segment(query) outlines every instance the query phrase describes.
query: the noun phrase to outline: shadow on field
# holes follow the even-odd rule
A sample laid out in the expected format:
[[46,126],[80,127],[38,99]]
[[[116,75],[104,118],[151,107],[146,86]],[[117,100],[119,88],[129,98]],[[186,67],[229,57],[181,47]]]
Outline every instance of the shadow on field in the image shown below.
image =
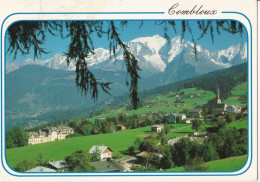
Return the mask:
[[144,131],[144,133],[151,134],[153,132],[149,131]]
[[129,155],[129,154],[128,150],[123,150],[118,152],[122,153],[121,154],[125,155]]

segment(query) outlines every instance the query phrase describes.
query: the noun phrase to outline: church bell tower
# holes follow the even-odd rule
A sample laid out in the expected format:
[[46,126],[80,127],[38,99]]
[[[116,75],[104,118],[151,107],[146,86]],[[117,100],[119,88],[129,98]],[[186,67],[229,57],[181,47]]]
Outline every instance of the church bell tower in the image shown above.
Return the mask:
[[221,101],[219,92],[219,88],[217,88],[217,104],[221,104]]

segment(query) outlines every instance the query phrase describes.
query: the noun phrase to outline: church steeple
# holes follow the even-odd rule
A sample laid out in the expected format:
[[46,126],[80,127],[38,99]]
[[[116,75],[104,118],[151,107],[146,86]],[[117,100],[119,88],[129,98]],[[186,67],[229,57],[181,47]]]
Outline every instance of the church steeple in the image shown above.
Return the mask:
[[217,104],[221,104],[221,101],[219,92],[219,88],[217,86]]

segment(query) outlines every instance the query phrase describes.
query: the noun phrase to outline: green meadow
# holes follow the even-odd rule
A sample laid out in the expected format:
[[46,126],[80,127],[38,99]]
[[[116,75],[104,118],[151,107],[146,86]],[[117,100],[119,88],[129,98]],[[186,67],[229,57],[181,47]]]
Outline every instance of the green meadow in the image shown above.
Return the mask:
[[[157,133],[151,133],[151,126],[134,129],[128,129],[123,131],[119,131],[115,133],[93,135],[71,138],[64,140],[15,148],[5,150],[8,164],[13,167],[18,163],[25,159],[29,161],[36,161],[38,154],[43,154],[47,160],[63,160],[68,155],[79,149],[84,149],[89,150],[94,145],[102,145],[109,146],[113,151],[113,157],[129,155],[127,151],[128,147],[134,145],[135,138],[144,138],[150,136],[156,137]],[[119,113],[134,114],[147,114],[155,111],[170,112],[180,112],[184,109],[192,109],[199,105],[203,105],[216,96],[214,92],[201,90],[197,88],[189,88],[191,89],[186,89],[176,92],[170,92],[166,94],[158,95],[149,100],[147,98],[142,108],[135,110],[127,110],[125,105],[115,109],[104,112],[100,115],[90,118],[93,122],[96,118],[101,117],[118,116]],[[232,171],[241,168],[246,161],[246,156],[242,156],[235,158],[231,158],[204,163],[210,166],[210,171]],[[171,124],[171,130],[168,134],[168,139],[187,135],[192,131],[191,124],[185,124],[180,123],[176,124]],[[245,95],[246,82],[241,85],[236,87],[232,91],[232,97],[226,100],[227,104],[236,103],[242,104],[238,97]],[[242,120],[232,122],[229,126],[239,128],[247,128],[247,119],[240,119]],[[173,168],[168,171],[183,171],[183,167],[178,168]],[[176,98],[176,94],[180,95],[180,99]],[[207,127],[210,125],[204,124],[203,128]],[[151,104],[150,100],[154,100],[152,104]],[[178,103],[175,101],[181,101]]]
[[[229,158],[212,161],[204,163],[204,166],[208,166],[209,167],[208,171],[235,171],[241,169],[243,167],[247,160],[247,155],[243,155],[241,156],[231,157]],[[185,167],[175,167],[177,168],[173,168],[165,170],[166,171],[171,171],[176,172],[185,171],[184,168]]]
[[[127,151],[128,147],[134,145],[134,141],[139,137],[140,138],[151,136],[157,137],[157,133],[151,132],[151,126],[135,129],[128,129],[123,131],[119,131],[115,133],[103,134],[94,135],[70,138],[63,140],[33,145],[8,149],[6,151],[7,160],[9,165],[13,167],[18,163],[25,159],[30,160],[28,161],[33,161],[37,159],[37,155],[42,154],[49,160],[62,160],[68,155],[79,149],[84,149],[88,150],[94,145],[102,145],[109,146],[113,151],[113,156],[124,156],[128,155]],[[175,136],[179,136],[188,135],[184,131],[188,129],[182,127],[186,127],[191,128],[191,124],[176,124],[176,129],[168,134],[170,135]]]
[[247,93],[247,82],[243,82],[243,83],[237,86],[232,89],[231,94],[235,96],[240,96],[248,94]]
[[88,150],[94,145],[103,145],[108,146],[114,151],[113,156],[119,155],[124,157],[124,153],[129,146],[133,145],[137,137],[144,138],[150,134],[151,127],[144,127],[136,129],[120,131],[115,133],[103,134],[94,135],[70,138],[63,140],[46,143],[39,144],[28,146],[14,148],[6,150],[7,161],[11,167],[15,166],[18,163],[25,159],[32,161],[36,160],[38,154],[42,154],[49,160],[53,159],[56,160],[62,160],[68,155],[79,149],[84,149]]
[[[93,121],[98,118],[103,117],[115,117],[119,115],[119,113],[132,114],[140,115],[142,114],[146,114],[157,111],[161,111],[166,113],[171,112],[180,112],[185,109],[190,110],[194,108],[199,105],[201,106],[205,104],[210,100],[216,97],[215,93],[211,91],[207,91],[196,88],[189,88],[187,89],[183,89],[177,92],[170,92],[166,94],[162,94],[155,96],[150,100],[154,100],[154,104],[151,104],[146,98],[144,105],[136,110],[127,110],[125,106],[122,106],[116,109],[111,110],[90,118],[90,121]],[[228,99],[225,100],[228,105],[233,105],[246,106],[246,102],[245,99],[247,95],[247,83],[243,82],[242,84],[237,86],[232,89],[231,94]],[[178,100],[176,97],[177,93],[181,98]],[[176,103],[177,99],[180,103]]]
[[247,118],[243,118],[243,119],[236,121],[233,122],[228,125],[230,127],[234,127],[238,129],[245,128],[247,128],[248,124],[247,122]]
[[[166,94],[163,94],[155,96],[151,99],[155,102],[152,104],[146,99],[144,104],[143,107],[139,108],[136,110],[127,110],[125,106],[123,106],[113,110],[105,112],[97,116],[90,118],[90,121],[94,121],[96,119],[100,117],[109,117],[118,116],[119,113],[132,114],[140,115],[143,114],[147,114],[156,111],[161,111],[166,113],[171,112],[180,112],[184,109],[188,109],[189,110],[194,108],[198,105],[202,106],[203,105],[205,104],[210,100],[216,97],[215,93],[211,92],[212,91],[207,91],[196,88],[187,88],[189,89],[184,89],[177,92],[170,92]],[[176,94],[180,95],[180,103],[175,103],[177,99]],[[197,96],[198,93],[201,96]],[[184,93],[184,95],[180,94]],[[190,96],[192,95],[193,97]]]
[[178,129],[179,130],[175,130],[172,132],[168,133],[168,138],[170,139],[172,138],[185,136],[189,134],[191,131],[192,133],[191,124],[186,124],[186,126],[184,126]]
[[230,105],[234,105],[245,106],[247,105],[247,82],[243,82],[243,83],[235,87],[231,90],[231,96],[227,99],[226,100],[226,104]]

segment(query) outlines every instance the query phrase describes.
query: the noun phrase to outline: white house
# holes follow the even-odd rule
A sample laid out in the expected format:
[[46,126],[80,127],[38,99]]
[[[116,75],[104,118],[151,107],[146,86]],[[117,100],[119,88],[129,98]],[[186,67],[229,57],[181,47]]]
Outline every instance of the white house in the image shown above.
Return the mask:
[[200,134],[199,132],[190,132],[189,135],[190,136],[198,137]]
[[227,107],[226,108],[226,112],[229,113],[240,113],[241,111],[241,107],[240,107],[236,105],[232,105]]
[[171,124],[176,123],[177,118],[178,118],[179,116],[180,120],[179,122],[185,119],[186,117],[186,115],[182,113],[169,113],[164,115],[164,119],[166,123]]
[[94,154],[98,153],[100,160],[105,160],[109,158],[112,158],[112,154],[113,150],[107,146],[97,146],[95,145],[89,150],[89,154],[93,156]]
[[189,116],[189,117],[194,118],[198,118],[202,117],[202,109],[192,109],[191,111],[190,109]]
[[164,126],[162,125],[153,125],[151,128],[152,133],[153,132],[157,132],[157,133],[162,131],[164,128]]
[[188,124],[192,123],[191,119],[190,118],[186,118],[184,119],[180,122]]
[[174,115],[177,117],[180,117],[182,121],[183,120],[186,118],[186,115],[182,113],[178,113]]

